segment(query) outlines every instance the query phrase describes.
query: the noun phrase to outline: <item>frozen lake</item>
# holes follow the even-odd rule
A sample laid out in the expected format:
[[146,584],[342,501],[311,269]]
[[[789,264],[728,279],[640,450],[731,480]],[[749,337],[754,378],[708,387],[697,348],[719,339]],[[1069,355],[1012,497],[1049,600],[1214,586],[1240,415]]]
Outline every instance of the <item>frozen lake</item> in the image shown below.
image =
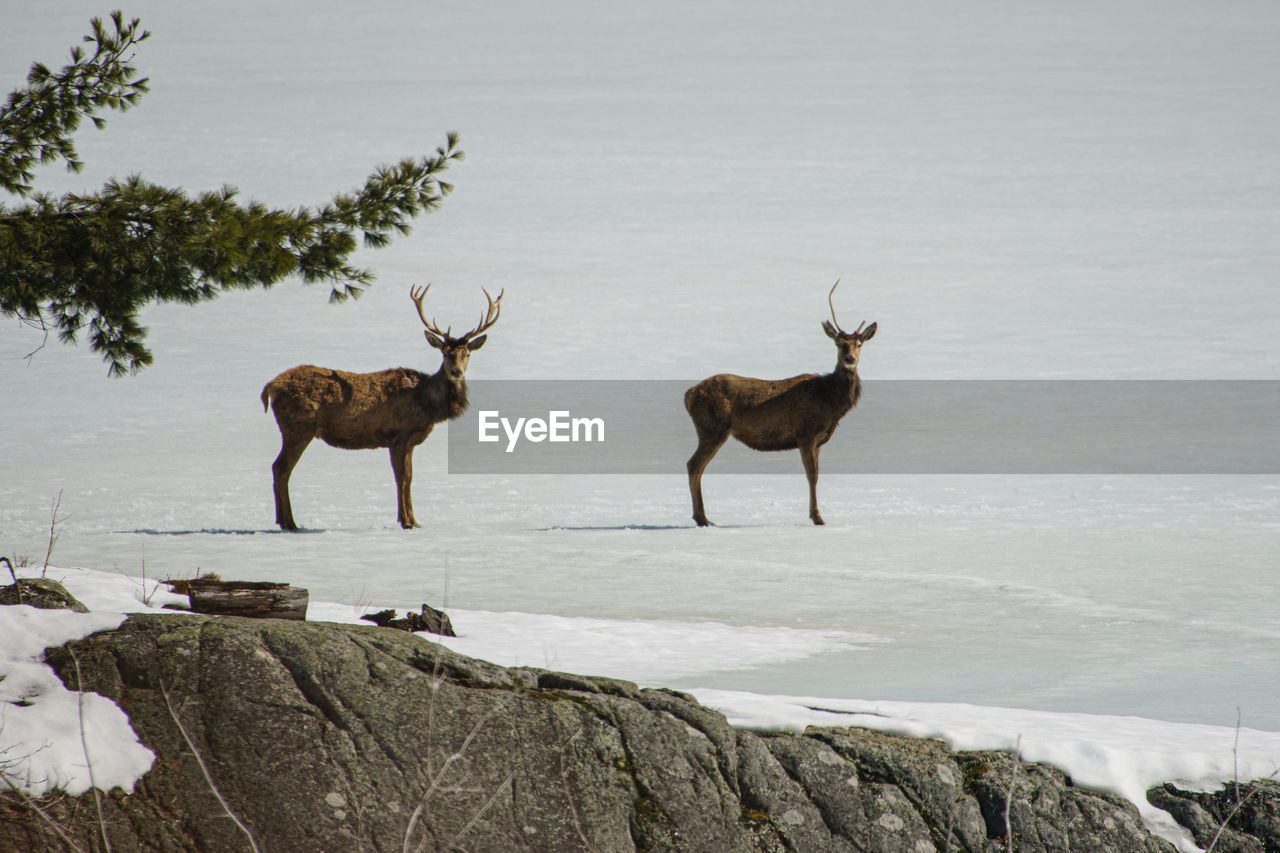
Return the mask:
[[[1280,476],[824,476],[819,487],[826,528],[809,525],[799,458],[790,475],[706,475],[711,530],[693,529],[682,464],[666,476],[448,476],[443,429],[416,454],[415,505],[423,530],[399,530],[387,454],[311,446],[292,480],[299,536],[274,532],[269,466],[280,440],[258,397],[264,381],[299,362],[356,370],[438,366],[406,294],[411,283],[432,281],[431,309],[444,323],[471,324],[483,305],[480,286],[507,289],[502,318],[470,365],[472,379],[692,379],[722,371],[774,378],[832,367],[832,346],[819,330],[833,280],[843,323],[879,322],[859,369],[870,379],[1279,379],[1280,139],[1280,7],[1260,2],[1216,8],[1144,3],[1028,7],[1024,4],[702,4],[599,9],[597,4],[379,5],[376,15],[341,4],[289,2],[196,9],[146,1],[125,10],[154,32],[136,60],[153,88],[136,109],[78,137],[85,173],[46,172],[37,188],[74,192],[132,172],[195,191],[229,183],[273,206],[317,205],[360,182],[375,165],[431,150],[457,129],[468,157],[447,175],[457,192],[390,249],[361,254],[379,281],[359,303],[329,307],[324,289],[287,284],[193,308],[159,305],[144,314],[157,363],[136,377],[112,381],[88,347],[39,346],[40,336],[8,319],[0,336],[0,553],[44,559],[52,499],[64,493],[54,563],[142,574],[289,580],[321,600],[410,608],[419,604],[617,620],[619,638],[650,622],[657,683],[808,696],[968,703],[1233,725],[1280,731],[1275,672],[1280,653]],[[34,59],[58,66],[103,6],[15,1],[0,32],[0,79],[17,88]],[[743,628],[743,660],[708,659],[672,621]],[[824,632],[771,661],[750,647],[748,628]],[[535,666],[564,666],[553,635],[511,639],[511,655]],[[840,428],[857,433],[858,410]]]

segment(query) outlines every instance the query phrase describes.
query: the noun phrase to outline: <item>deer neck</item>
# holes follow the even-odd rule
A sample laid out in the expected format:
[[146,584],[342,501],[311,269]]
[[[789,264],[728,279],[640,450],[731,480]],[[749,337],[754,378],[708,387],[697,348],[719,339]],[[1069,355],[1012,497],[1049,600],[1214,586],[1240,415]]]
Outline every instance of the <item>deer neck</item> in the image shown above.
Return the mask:
[[861,395],[861,382],[856,367],[847,367],[842,363],[838,363],[834,371],[826,376],[828,384],[836,398],[842,400],[847,399],[850,407],[856,406]]
[[424,407],[436,408],[442,404],[445,419],[453,420],[461,416],[468,408],[468,391],[464,375],[455,379],[448,374],[443,365],[437,372],[429,377],[428,381],[421,386]]

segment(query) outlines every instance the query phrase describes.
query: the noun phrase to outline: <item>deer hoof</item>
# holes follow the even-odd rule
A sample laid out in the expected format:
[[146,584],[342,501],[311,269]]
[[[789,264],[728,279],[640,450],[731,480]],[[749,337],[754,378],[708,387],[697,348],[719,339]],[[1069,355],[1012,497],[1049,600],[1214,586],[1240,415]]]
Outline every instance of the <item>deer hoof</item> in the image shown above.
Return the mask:
[[713,526],[709,520],[704,517],[700,518],[694,517],[697,526],[702,527]]
[[825,525],[825,523],[821,516],[815,513],[812,517],[813,524],[818,526]]

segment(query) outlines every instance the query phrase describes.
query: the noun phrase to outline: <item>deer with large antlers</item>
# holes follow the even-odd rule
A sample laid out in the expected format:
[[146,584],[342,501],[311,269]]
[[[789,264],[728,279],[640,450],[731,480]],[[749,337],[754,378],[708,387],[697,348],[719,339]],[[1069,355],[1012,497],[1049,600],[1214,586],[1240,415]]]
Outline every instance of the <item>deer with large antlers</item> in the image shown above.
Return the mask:
[[457,338],[427,319],[422,302],[430,285],[425,288],[411,288],[410,294],[423,325],[428,343],[443,354],[439,371],[430,375],[406,368],[396,368],[370,373],[354,373],[306,365],[290,368],[266,384],[261,396],[265,411],[270,403],[282,436],[282,448],[272,467],[277,524],[284,530],[296,530],[288,489],[289,478],[301,455],[314,437],[343,449],[389,448],[395,480],[399,523],[404,528],[418,527],[411,504],[412,451],[428,437],[435,424],[461,416],[468,407],[465,375],[471,353],[482,347],[488,335],[481,334],[498,322],[503,292],[495,300],[484,290],[489,305],[476,328]]
[[718,373],[687,390],[683,401],[697,432],[699,445],[687,464],[694,519],[699,526],[709,525],[702,498],[701,477],[708,463],[731,435],[754,450],[765,451],[799,449],[809,485],[809,515],[815,526],[824,524],[817,505],[818,458],[821,447],[830,439],[841,419],[860,401],[861,383],[857,370],[862,345],[876,334],[877,323],[863,323],[852,333],[839,327],[832,299],[838,280],[827,296],[833,319],[822,323],[823,330],[835,343],[838,355],[835,369],[829,374],[806,374],[774,381]]

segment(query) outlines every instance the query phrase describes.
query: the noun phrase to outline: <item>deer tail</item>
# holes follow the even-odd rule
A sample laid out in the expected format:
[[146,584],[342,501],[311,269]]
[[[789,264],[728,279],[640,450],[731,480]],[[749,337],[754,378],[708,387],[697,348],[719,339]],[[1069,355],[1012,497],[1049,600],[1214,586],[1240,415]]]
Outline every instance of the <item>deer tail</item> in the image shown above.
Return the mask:
[[273,388],[274,380],[272,382],[268,382],[264,387],[261,394],[261,400],[264,407],[264,412],[268,411],[269,404],[274,390]]

